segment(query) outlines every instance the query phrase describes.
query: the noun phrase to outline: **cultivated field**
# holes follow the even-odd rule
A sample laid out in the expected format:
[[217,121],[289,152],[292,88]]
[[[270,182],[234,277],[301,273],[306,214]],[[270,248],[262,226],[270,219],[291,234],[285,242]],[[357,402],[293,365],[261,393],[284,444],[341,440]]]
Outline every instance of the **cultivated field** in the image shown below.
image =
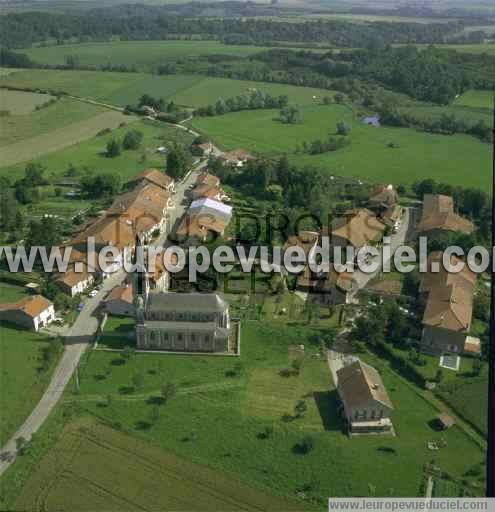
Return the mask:
[[493,91],[473,90],[463,93],[463,95],[456,99],[455,104],[469,107],[491,109],[495,108],[494,98],[495,94]]
[[[165,157],[156,152],[156,148],[165,144],[179,141],[190,142],[193,138],[184,132],[157,122],[141,121],[133,121],[132,117],[122,115],[117,112],[107,111],[107,115],[113,115],[122,116],[121,121],[130,122],[127,126],[117,128],[108,134],[100,136],[94,136],[94,131],[91,138],[78,143],[70,142],[69,146],[39,157],[35,159],[47,167],[48,173],[52,173],[57,176],[63,176],[70,164],[77,166],[80,170],[85,167],[102,172],[113,172],[120,175],[124,179],[133,175],[148,167],[158,167],[163,168],[165,164]],[[110,138],[121,139],[130,128],[135,128],[142,132],[144,136],[141,148],[134,151],[124,151],[118,156],[114,158],[105,157],[106,144]],[[0,168],[0,175],[8,175],[14,177],[21,177],[24,171],[25,161],[14,165],[10,165]],[[52,139],[53,131],[45,136],[53,145],[58,144],[57,139]],[[59,202],[60,198],[53,200]],[[75,201],[71,199],[68,203]]]
[[[47,370],[41,370],[41,351],[48,346],[49,340],[44,336],[28,331],[21,330],[0,324],[0,445],[3,445],[28,416],[39,400],[49,380],[54,364]],[[23,296],[22,289],[2,284],[0,286],[0,298],[2,302],[17,300]]]
[[68,425],[56,445],[42,461],[38,471],[26,484],[16,504],[18,510],[70,510],[92,512],[96,510],[114,511],[153,510],[199,511],[234,510],[252,511],[273,510],[301,510],[301,505],[297,505],[240,483],[235,476],[181,459],[172,453],[159,450],[141,441],[86,418],[75,421]]
[[107,43],[91,43],[68,45],[57,45],[20,50],[37,63],[52,65],[61,65],[65,64],[67,56],[77,56],[81,65],[88,66],[100,66],[108,64],[115,66],[122,65],[133,66],[142,71],[149,71],[152,67],[182,59],[196,59],[213,55],[222,55],[243,57],[263,51],[265,47],[225,45],[217,41],[126,41]]
[[9,112],[10,115],[24,115],[32,113],[36,108],[42,106],[53,98],[52,96],[45,94],[32,93],[0,89],[0,111],[4,111]]
[[[481,462],[484,454],[457,428],[441,433],[435,432],[429,425],[436,413],[412,388],[379,361],[371,360],[380,369],[395,406],[394,419],[397,437],[360,438],[350,439],[342,433],[342,425],[336,411],[336,396],[326,360],[316,356],[319,347],[311,342],[316,331],[301,324],[288,326],[278,323],[245,321],[242,333],[241,366],[236,369],[236,359],[213,357],[136,354],[126,361],[117,353],[96,351],[91,354],[81,376],[81,393],[72,397],[79,406],[152,443],[187,459],[237,474],[244,483],[272,489],[274,493],[292,498],[301,493],[323,506],[327,496],[368,495],[370,486],[376,487],[377,495],[409,496],[418,495],[423,465],[432,458],[426,443],[444,436],[449,446],[435,453],[435,459],[442,469],[455,477],[460,476],[470,465]],[[305,354],[301,374],[285,376],[280,372],[290,365],[289,344],[305,344]],[[164,403],[160,396],[160,387],[165,381],[177,385],[177,395]],[[309,434],[315,446],[307,455],[299,452],[298,443]],[[306,412],[294,419],[294,407],[301,399],[306,405]],[[141,375],[138,389],[134,378]]]
[[[289,153],[295,162],[322,167],[330,173],[360,177],[371,181],[410,184],[417,180],[432,177],[440,181],[458,185],[487,188],[490,178],[490,146],[470,136],[461,135],[445,136],[418,132],[412,129],[364,126],[359,119],[354,118],[352,112],[345,105],[307,107],[302,110],[303,123],[293,125],[283,124],[277,119],[279,111],[269,110],[248,111],[209,118],[198,118],[193,121],[194,126],[228,149],[242,147],[259,153],[272,154]],[[338,151],[315,156],[294,154],[296,147],[304,141],[309,143],[316,139],[324,139],[335,133],[336,125],[342,119],[351,125],[350,146]]]

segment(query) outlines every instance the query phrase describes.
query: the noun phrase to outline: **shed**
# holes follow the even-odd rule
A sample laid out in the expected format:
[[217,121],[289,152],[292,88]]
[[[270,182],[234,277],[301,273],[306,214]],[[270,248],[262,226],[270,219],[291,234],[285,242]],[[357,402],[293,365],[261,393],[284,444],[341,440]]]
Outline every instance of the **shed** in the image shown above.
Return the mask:
[[451,416],[446,413],[442,413],[437,416],[437,420],[442,429],[445,430],[449,429],[453,426],[455,425],[455,420]]

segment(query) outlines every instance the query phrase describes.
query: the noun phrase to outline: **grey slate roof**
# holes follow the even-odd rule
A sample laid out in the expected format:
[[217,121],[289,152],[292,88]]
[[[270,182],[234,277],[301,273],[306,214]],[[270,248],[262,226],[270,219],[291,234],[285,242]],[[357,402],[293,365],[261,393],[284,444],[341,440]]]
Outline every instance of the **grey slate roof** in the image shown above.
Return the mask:
[[228,304],[216,294],[210,293],[169,293],[157,292],[151,291],[148,298],[147,312],[159,311],[162,312],[182,312],[191,311],[201,313],[224,313],[228,308]]

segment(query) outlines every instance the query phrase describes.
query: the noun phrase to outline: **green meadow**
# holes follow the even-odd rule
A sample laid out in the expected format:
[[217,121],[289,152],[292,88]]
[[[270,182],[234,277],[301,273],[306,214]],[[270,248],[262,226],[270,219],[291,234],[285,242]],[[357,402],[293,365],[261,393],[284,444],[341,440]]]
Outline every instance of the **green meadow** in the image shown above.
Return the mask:
[[320,102],[323,96],[332,96],[332,91],[288,85],[205,77],[200,75],[172,75],[162,76],[140,73],[125,73],[86,71],[63,71],[34,69],[0,77],[0,86],[7,86],[60,92],[122,106],[129,104],[136,104],[141,96],[146,93],[152,96],[174,101],[180,105],[196,107],[214,103],[220,98],[224,99],[246,93],[255,89],[274,95],[288,95],[291,102],[303,105],[308,105]]
[[[343,427],[336,410],[337,398],[326,359],[317,356],[318,346],[312,344],[313,329],[299,325],[284,326],[279,323],[245,321],[242,328],[240,365],[235,371],[237,359],[220,357],[135,354],[127,361],[116,352],[95,351],[90,355],[81,376],[81,393],[67,396],[79,410],[93,414],[119,428],[183,458],[237,475],[242,483],[272,490],[273,494],[294,498],[304,489],[307,497],[323,505],[328,496],[368,496],[372,487],[378,495],[414,496],[419,494],[423,465],[432,459],[426,443],[445,437],[449,446],[434,454],[437,464],[455,478],[460,477],[467,468],[482,461],[484,453],[456,427],[447,432],[437,433],[430,425],[437,412],[406,383],[381,363],[369,356],[371,363],[379,367],[395,407],[393,419],[397,437],[348,438],[342,431]],[[305,352],[300,375],[285,376],[281,371],[290,366],[289,344],[305,344]],[[160,396],[160,385],[168,382],[177,385],[176,395],[164,403]],[[307,435],[313,440],[313,449],[305,455],[298,450],[298,445]],[[300,417],[294,418],[294,407],[301,399],[307,408]]]
[[48,65],[65,65],[67,56],[77,56],[81,66],[100,66],[108,64],[115,66],[121,65],[134,66],[141,71],[147,71],[156,66],[181,59],[196,59],[213,55],[222,55],[238,57],[245,57],[262,51],[267,48],[261,47],[244,45],[240,46],[223,44],[217,41],[185,41],[173,40],[169,41],[123,41],[46,46],[20,50],[37,63]]
[[[303,165],[313,165],[339,175],[349,175],[376,182],[388,182],[410,184],[417,180],[432,177],[440,181],[457,185],[478,187],[484,189],[490,184],[490,146],[470,136],[464,135],[445,136],[426,133],[407,128],[373,127],[363,125],[359,119],[355,118],[348,107],[338,105],[322,106],[302,108],[303,123],[290,125],[281,123],[278,119],[278,111],[270,110],[247,111],[208,118],[196,118],[193,122],[194,127],[207,134],[226,149],[241,147],[262,154],[272,155],[288,153],[294,162]],[[316,139],[325,139],[330,135],[334,135],[338,121],[344,121],[352,127],[349,137],[351,144],[343,149],[320,155],[295,154],[296,148],[304,142],[310,143]]]
[[476,108],[492,109],[495,108],[494,100],[495,96],[495,91],[479,90],[470,90],[465,93],[455,100],[455,105],[458,105]]
[[[41,369],[41,351],[49,346],[50,339],[45,336],[26,330],[21,330],[0,324],[0,408],[2,412],[0,416],[0,445],[3,445],[28,416],[41,397],[45,388],[49,381],[55,365],[55,360],[46,371]],[[13,289],[2,283],[0,287],[0,301],[6,301],[17,300],[22,297],[22,289],[15,294]]]

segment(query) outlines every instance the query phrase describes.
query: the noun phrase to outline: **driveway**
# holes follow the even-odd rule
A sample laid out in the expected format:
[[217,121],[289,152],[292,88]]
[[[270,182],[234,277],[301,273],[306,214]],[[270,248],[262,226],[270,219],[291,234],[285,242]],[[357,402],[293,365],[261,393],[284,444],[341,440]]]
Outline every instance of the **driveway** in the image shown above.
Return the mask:
[[[104,281],[101,289],[95,297],[86,299],[82,310],[64,338],[65,345],[63,354],[41,399],[24,423],[1,449],[2,456],[0,462],[0,476],[14,462],[17,455],[16,450],[16,439],[21,437],[27,440],[38,430],[51,412],[62,395],[85,350],[93,340],[99,324],[99,319],[96,312],[101,300],[115,287],[122,283],[127,275],[122,269]],[[174,197],[175,207],[170,213],[170,227],[183,214],[186,206],[182,205],[185,190],[194,182],[200,170],[206,166],[208,162],[200,162],[176,188],[177,192]],[[167,233],[164,233],[156,243],[158,245],[166,242]]]

